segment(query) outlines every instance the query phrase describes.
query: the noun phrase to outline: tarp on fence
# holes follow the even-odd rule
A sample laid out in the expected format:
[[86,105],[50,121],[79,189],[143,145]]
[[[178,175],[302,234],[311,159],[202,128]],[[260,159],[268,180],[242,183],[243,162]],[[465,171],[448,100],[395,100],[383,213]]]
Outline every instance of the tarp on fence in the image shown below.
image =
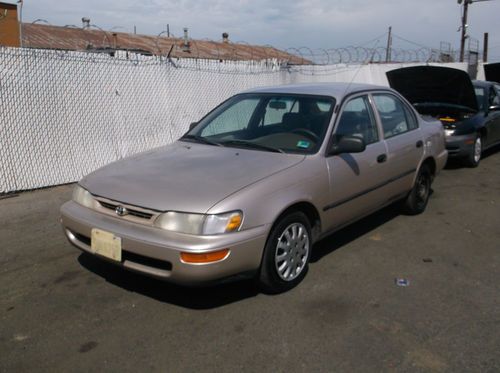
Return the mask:
[[[114,160],[172,142],[183,134],[191,122],[198,120],[215,106],[237,92],[254,87],[293,83],[349,81],[388,85],[384,73],[403,64],[387,64],[284,66],[273,60],[259,61],[228,61],[189,59],[170,60],[157,56],[144,56],[121,52],[114,55],[81,52],[9,48],[0,48],[0,193],[44,187],[76,181],[86,174]],[[454,67],[466,69],[465,65],[453,64]]]

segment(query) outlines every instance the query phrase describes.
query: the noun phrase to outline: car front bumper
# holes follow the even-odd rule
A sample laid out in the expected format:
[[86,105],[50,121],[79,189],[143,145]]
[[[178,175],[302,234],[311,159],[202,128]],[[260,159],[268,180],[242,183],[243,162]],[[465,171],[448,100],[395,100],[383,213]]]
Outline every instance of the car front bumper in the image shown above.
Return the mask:
[[[109,232],[121,238],[122,261],[110,261],[127,269],[172,282],[187,285],[196,285],[214,281],[242,273],[252,272],[258,269],[260,265],[263,251],[270,227],[266,225],[234,233],[210,236],[196,236],[166,231],[156,227],[129,222],[116,217],[106,215],[80,205],[70,200],[61,207],[61,221],[65,235],[70,243],[83,251],[93,254],[91,248],[91,232],[94,227]],[[185,263],[181,260],[180,253],[205,253],[229,248],[229,256],[217,262],[198,264]]]
[[472,152],[474,144],[475,138],[475,132],[470,134],[462,135],[457,136],[453,135],[446,136],[445,140],[446,142],[446,149],[448,150],[448,154],[449,158],[460,158],[468,156]]

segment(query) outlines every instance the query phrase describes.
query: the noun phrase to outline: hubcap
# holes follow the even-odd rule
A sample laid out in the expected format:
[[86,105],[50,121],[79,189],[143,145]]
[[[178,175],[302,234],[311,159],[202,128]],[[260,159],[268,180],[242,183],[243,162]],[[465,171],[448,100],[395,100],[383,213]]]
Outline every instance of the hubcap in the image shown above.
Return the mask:
[[425,174],[420,174],[417,183],[417,188],[416,192],[417,202],[420,205],[425,204],[427,200],[429,192],[429,181]]
[[479,162],[481,156],[482,150],[482,146],[481,139],[482,138],[478,137],[475,142],[474,145],[474,160],[476,163]]
[[306,227],[300,223],[293,223],[284,230],[278,240],[275,253],[275,264],[277,272],[281,279],[287,281],[291,281],[298,277],[305,267],[309,253],[309,236]]

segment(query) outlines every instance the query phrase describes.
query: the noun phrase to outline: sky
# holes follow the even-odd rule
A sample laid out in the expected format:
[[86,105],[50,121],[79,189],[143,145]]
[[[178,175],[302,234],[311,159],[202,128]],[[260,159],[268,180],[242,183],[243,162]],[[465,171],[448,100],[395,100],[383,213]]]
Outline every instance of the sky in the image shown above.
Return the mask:
[[[262,45],[272,45],[281,49],[307,47],[312,49],[321,48],[326,49],[350,46],[383,47],[386,43],[388,26],[392,26],[394,48],[417,49],[421,46],[439,48],[441,42],[449,42],[454,50],[459,48],[462,7],[454,0],[301,0],[278,1],[274,0],[115,0],[23,0],[23,22],[32,22],[40,18],[51,24],[64,26],[70,24],[80,26],[82,17],[89,17],[92,23],[106,30],[133,32],[135,25],[139,34],[157,35],[168,28],[176,36],[182,36],[184,27],[189,27],[189,36],[196,39],[220,40],[222,32],[227,32],[231,41]],[[490,62],[500,61],[500,0],[473,2],[469,7],[468,32],[472,38],[477,39],[482,50],[483,33],[489,32]]]

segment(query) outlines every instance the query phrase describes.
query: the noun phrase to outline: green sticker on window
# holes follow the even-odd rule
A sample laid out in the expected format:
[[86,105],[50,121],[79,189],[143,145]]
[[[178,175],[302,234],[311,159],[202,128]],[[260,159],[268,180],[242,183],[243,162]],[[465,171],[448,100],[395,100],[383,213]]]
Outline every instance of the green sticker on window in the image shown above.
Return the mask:
[[310,144],[310,142],[302,140],[298,141],[296,146],[299,148],[303,148],[305,149],[309,148]]

